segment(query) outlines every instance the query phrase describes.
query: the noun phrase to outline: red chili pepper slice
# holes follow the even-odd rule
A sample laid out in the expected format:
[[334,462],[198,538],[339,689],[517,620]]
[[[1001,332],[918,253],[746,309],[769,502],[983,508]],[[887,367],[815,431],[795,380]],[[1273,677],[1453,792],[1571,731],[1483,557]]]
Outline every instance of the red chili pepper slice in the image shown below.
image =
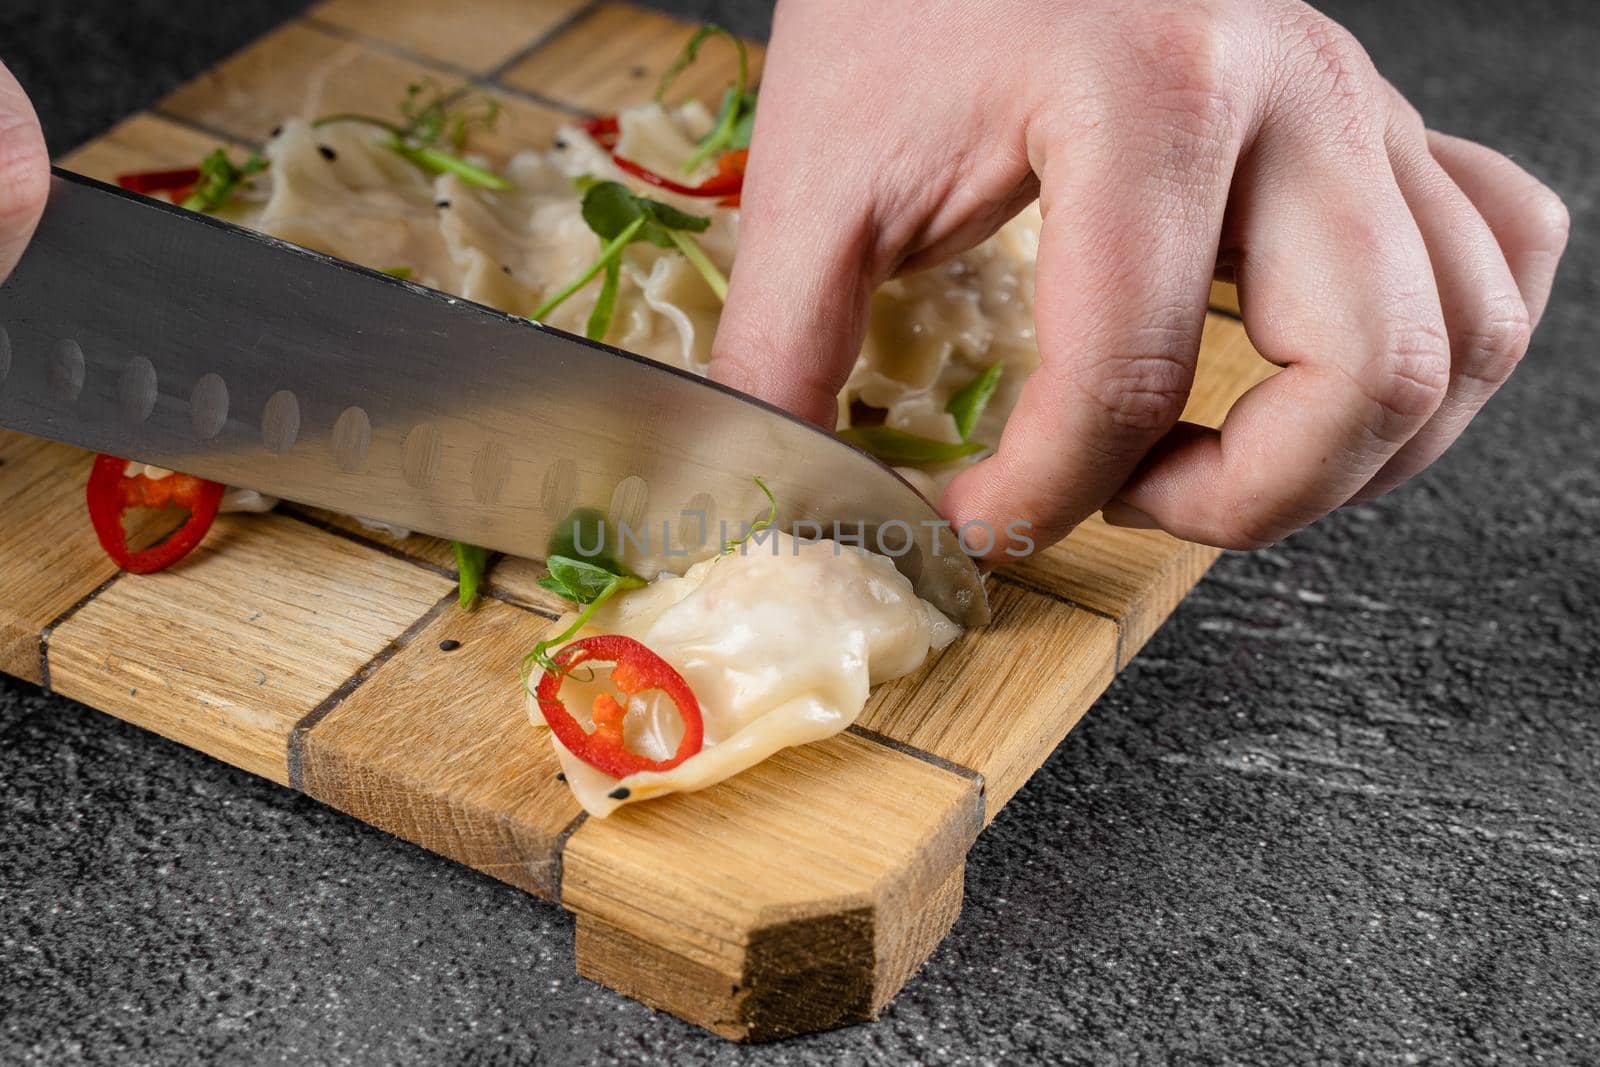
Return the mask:
[[[126,572],[141,574],[157,572],[181,560],[201,542],[216,517],[225,489],[223,485],[177,472],[156,480],[142,474],[131,478],[126,474],[127,460],[102,453],[96,457],[87,487],[87,502],[92,523],[104,551]],[[131,509],[175,507],[187,509],[189,514],[182,526],[163,542],[139,551],[129,551],[123,519]]]
[[589,119],[580,124],[580,128],[596,140],[599,144],[608,149],[614,147],[620,135],[620,126],[616,115],[608,115]]
[[127,173],[116,176],[116,181],[121,188],[137,193],[148,195],[159,192],[170,192],[175,200],[180,199],[179,193],[187,194],[200,179],[201,175],[198,168],[184,168],[174,170]]
[[717,174],[696,186],[688,186],[664,177],[633,161],[613,153],[612,160],[620,169],[652,185],[683,196],[728,198],[737,197],[742,188],[748,149],[742,149],[725,153],[719,158]]
[[[643,771],[664,771],[677,766],[704,748],[703,718],[693,691],[673,667],[641,642],[621,635],[602,635],[573,641],[552,657],[562,670],[544,672],[535,694],[547,724],[569,753],[618,779]],[[676,705],[685,730],[673,757],[657,761],[627,750],[622,727],[627,708],[608,693],[603,693],[594,700],[595,731],[587,733],[562,702],[558,692],[570,669],[589,660],[612,661],[611,681],[626,697],[654,689],[667,695]]]
[[[697,186],[688,186],[661,175],[638,163],[612,152],[612,161],[622,170],[649,184],[683,196],[700,197],[716,197],[720,206],[738,206],[748,154],[748,149],[739,149],[725,153],[718,159],[718,173]],[[580,127],[605,149],[614,149],[620,136],[620,124],[615,115],[592,118],[581,123]]]

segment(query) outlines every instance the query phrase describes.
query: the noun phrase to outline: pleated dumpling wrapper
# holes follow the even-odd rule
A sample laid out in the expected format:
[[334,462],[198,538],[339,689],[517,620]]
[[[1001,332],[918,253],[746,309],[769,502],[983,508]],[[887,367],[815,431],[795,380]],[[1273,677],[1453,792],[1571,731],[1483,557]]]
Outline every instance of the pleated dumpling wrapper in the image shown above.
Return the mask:
[[[574,795],[589,813],[604,817],[620,806],[669,793],[701,790],[756,765],[781,749],[829,738],[852,724],[864,708],[871,686],[909,674],[960,634],[958,626],[917,595],[888,558],[830,541],[806,541],[775,533],[727,555],[695,564],[684,576],[665,575],[602,606],[578,638],[604,633],[626,635],[644,643],[679,672],[696,695],[704,720],[705,747],[676,767],[615,778],[575,757],[551,734],[550,738]],[[630,751],[657,760],[671,758],[682,735],[682,722],[671,700],[652,690],[630,698],[624,732]],[[604,666],[591,673],[580,669],[562,681],[561,701],[587,730],[593,728],[590,709],[596,696],[612,689]],[[536,726],[546,725],[538,704],[530,692],[527,709]]]

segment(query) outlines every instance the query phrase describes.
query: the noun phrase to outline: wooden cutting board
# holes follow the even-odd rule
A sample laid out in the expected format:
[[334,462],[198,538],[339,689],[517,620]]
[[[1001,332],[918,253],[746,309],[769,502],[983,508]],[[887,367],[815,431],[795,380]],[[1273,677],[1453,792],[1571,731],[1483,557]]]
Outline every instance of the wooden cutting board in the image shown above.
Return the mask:
[[[548,741],[528,724],[517,682],[518,660],[549,628],[561,605],[536,586],[537,562],[502,559],[490,574],[490,597],[471,615],[457,610],[449,546],[425,536],[398,542],[322,512],[288,505],[272,516],[226,516],[185,565],[151,577],[119,576],[96,545],[82,502],[89,456],[66,447],[0,431],[0,668],[307,794],[365,821],[573,911],[578,973],[731,1038],[756,1041],[870,1019],[904,984],[953,924],[962,903],[964,859],[977,834],[1032,774],[1218,554],[1153,531],[1118,530],[1093,519],[1065,543],[990,579],[995,621],[932,658],[917,674],[877,690],[857,726],[828,741],[789,751],[713,789],[625,808],[607,820],[585,818],[560,780]],[[102,180],[127,171],[193,164],[216,145],[258,146],[282,117],[305,112],[308,88],[320,89],[319,111],[389,109],[418,78],[474,86],[501,101],[504,120],[479,146],[494,154],[546,143],[561,121],[643,100],[686,36],[686,26],[628,5],[567,0],[329,0],[61,161]],[[1215,425],[1243,391],[1273,370],[1252,351],[1236,318],[1214,312],[1207,322],[1199,378],[1186,418]],[[713,47],[683,88],[713,99],[732,71]]]

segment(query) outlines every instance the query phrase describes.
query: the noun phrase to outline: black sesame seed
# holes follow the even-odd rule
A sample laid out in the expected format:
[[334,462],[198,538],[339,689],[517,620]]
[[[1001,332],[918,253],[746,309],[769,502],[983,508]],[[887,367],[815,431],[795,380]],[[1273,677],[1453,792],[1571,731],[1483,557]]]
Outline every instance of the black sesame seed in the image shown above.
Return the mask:
[[645,67],[641,65],[636,65],[631,68],[630,73],[633,78],[642,78],[647,75],[647,71]]
[[439,649],[444,652],[449,652],[457,650],[461,647],[461,641],[453,639],[446,639],[439,642]]
[[628,799],[631,794],[630,790],[626,787],[619,787],[607,794],[611,799],[622,800]]
[[509,265],[504,265],[504,263],[501,267],[502,272],[508,276],[512,274],[512,270]]
[[567,782],[567,777],[564,772],[559,772],[556,776],[556,780],[563,782]]
[[435,207],[439,209],[447,209],[451,207],[451,201],[447,199],[436,200]]
[[284,128],[280,125],[274,127],[270,133],[268,138],[275,138],[281,135]]
[[553,145],[556,150],[565,150],[568,146],[568,142],[563,138],[559,138],[559,137],[554,140]]
[[324,159],[331,162],[337,160],[337,154],[334,149],[326,145],[319,145],[318,150]]

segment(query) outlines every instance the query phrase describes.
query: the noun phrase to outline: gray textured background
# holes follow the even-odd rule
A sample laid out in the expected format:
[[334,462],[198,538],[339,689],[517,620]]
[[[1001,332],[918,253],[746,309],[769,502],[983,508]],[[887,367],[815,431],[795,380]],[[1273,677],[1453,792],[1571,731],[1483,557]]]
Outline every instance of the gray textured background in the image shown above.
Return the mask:
[[[732,1062],[989,1061],[1044,1051],[1079,1059],[1600,1061],[1600,758],[1599,491],[1595,322],[1599,15],[1591,2],[1330,2],[1434,126],[1487,141],[1518,158],[1567,197],[1576,232],[1548,317],[1516,378],[1441,464],[1390,499],[1341,513],[1276,549],[1224,559],[979,842],[969,861],[966,907],[953,933],[878,1023],[750,1051],[735,1048],[572,976],[570,921],[561,911],[219,763],[22,683],[0,679],[0,1058],[273,1059],[384,1061],[643,1059]],[[303,5],[265,0],[7,0],[0,14],[0,53],[32,92],[58,152],[144,105]],[[763,4],[665,4],[764,34]]]

